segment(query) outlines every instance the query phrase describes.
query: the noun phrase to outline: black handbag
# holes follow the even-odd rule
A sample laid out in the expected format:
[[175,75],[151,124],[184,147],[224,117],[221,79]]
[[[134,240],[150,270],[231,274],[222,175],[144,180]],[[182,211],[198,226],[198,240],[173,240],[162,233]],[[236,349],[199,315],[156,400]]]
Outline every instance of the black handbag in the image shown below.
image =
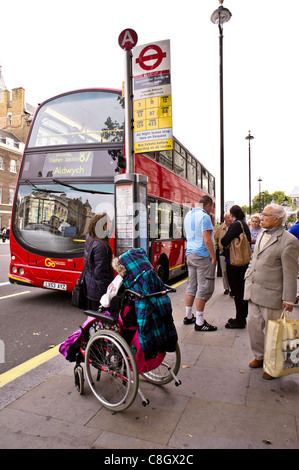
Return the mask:
[[80,277],[77,281],[75,286],[72,292],[71,305],[75,307],[80,309],[84,309],[85,308],[86,300],[86,295],[84,278],[87,267],[90,257],[93,245],[93,243],[90,249],[86,260]]

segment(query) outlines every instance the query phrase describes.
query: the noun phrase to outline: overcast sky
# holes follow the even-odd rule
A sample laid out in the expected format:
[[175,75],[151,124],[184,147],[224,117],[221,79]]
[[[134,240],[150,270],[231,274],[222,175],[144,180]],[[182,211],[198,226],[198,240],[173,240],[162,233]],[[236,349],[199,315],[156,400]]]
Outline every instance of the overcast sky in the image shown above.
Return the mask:
[[[46,3],[35,0],[2,3],[0,63],[7,88],[24,87],[27,102],[35,106],[51,96],[74,89],[93,87],[121,88],[124,77],[124,53],[118,44],[118,37],[123,29],[132,28],[138,33],[138,46],[170,38],[173,115],[173,133],[216,177],[218,202],[220,193],[219,106],[219,42],[218,27],[210,21],[211,14],[219,7],[218,0],[154,0],[142,2],[136,0],[105,2],[101,0],[52,0]],[[248,143],[245,139],[250,129],[254,139],[251,143],[251,163],[252,197],[259,193],[258,178],[262,179],[261,190],[280,190],[289,195],[295,186],[299,186],[298,131],[299,88],[298,65],[298,33],[299,1],[294,0],[225,0],[223,6],[231,11],[233,17],[224,27],[223,51],[224,59],[224,119],[225,201],[231,200],[240,205],[249,204]]]

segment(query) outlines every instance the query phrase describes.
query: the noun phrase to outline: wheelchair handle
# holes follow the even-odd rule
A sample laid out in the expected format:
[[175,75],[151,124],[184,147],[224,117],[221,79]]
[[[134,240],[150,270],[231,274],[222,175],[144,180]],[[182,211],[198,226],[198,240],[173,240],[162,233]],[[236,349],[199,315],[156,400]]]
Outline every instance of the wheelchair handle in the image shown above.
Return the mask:
[[142,299],[157,296],[161,295],[165,295],[170,292],[176,292],[176,289],[173,288],[165,284],[166,289],[165,290],[149,294],[140,294],[130,289],[126,289],[125,292],[125,293],[127,292],[135,296],[139,299]]

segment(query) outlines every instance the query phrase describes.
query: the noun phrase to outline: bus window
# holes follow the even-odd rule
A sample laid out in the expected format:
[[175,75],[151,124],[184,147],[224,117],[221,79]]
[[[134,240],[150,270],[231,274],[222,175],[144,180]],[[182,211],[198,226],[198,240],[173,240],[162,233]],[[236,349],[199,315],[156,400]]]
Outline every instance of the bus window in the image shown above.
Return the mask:
[[114,213],[114,184],[78,184],[74,187],[56,184],[40,184],[23,185],[19,186],[17,203],[15,207],[13,225],[19,240],[27,249],[39,253],[45,253],[49,256],[55,256],[70,257],[78,253],[83,254],[85,239],[90,220],[94,214],[105,210],[109,215],[112,222]]
[[183,222],[183,237],[186,237],[184,226],[184,220],[187,214],[191,209],[191,207],[189,206],[183,206],[182,210],[183,210],[182,216]]
[[175,142],[174,162],[174,167],[175,173],[184,178],[186,177],[186,164],[185,151]]
[[209,187],[208,172],[203,167],[202,172],[202,188],[207,194],[209,191]]
[[149,237],[150,239],[154,239],[158,238],[158,204],[155,202],[150,202],[149,207],[148,205],[149,211],[148,215],[149,219],[149,225],[150,223],[149,230]]
[[81,91],[62,96],[45,104],[38,109],[28,145],[28,148],[46,146],[59,146],[83,144],[95,144],[111,142],[122,142],[124,130],[124,111],[121,98],[118,93],[93,91]]
[[168,239],[170,238],[171,218],[171,204],[164,202],[160,203],[159,204],[159,238],[162,239]]
[[173,159],[172,150],[165,150],[157,153],[157,161],[165,167],[171,170],[173,169]]
[[179,205],[173,204],[172,208],[173,210],[173,223],[172,227],[173,231],[172,235],[174,239],[182,238],[183,232],[183,211],[181,206]]
[[155,152],[146,152],[142,154],[146,156],[153,160],[155,160]]
[[190,183],[196,185],[196,163],[195,159],[188,154],[187,171],[187,178]]
[[215,179],[210,173],[209,176],[209,191],[210,195],[214,197],[215,195]]
[[198,161],[197,164],[197,186],[200,188],[202,188],[202,168],[200,163]]

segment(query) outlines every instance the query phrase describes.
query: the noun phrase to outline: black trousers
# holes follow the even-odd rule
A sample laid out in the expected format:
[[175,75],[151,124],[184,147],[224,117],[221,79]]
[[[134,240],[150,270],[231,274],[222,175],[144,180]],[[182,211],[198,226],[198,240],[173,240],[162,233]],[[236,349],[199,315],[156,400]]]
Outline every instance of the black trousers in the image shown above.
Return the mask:
[[245,282],[244,279],[245,273],[247,269],[247,265],[239,267],[240,266],[233,266],[227,262],[227,275],[230,288],[231,292],[234,297],[235,306],[236,310],[236,320],[241,323],[245,323],[248,312],[248,301],[243,300],[244,292],[244,286]]

